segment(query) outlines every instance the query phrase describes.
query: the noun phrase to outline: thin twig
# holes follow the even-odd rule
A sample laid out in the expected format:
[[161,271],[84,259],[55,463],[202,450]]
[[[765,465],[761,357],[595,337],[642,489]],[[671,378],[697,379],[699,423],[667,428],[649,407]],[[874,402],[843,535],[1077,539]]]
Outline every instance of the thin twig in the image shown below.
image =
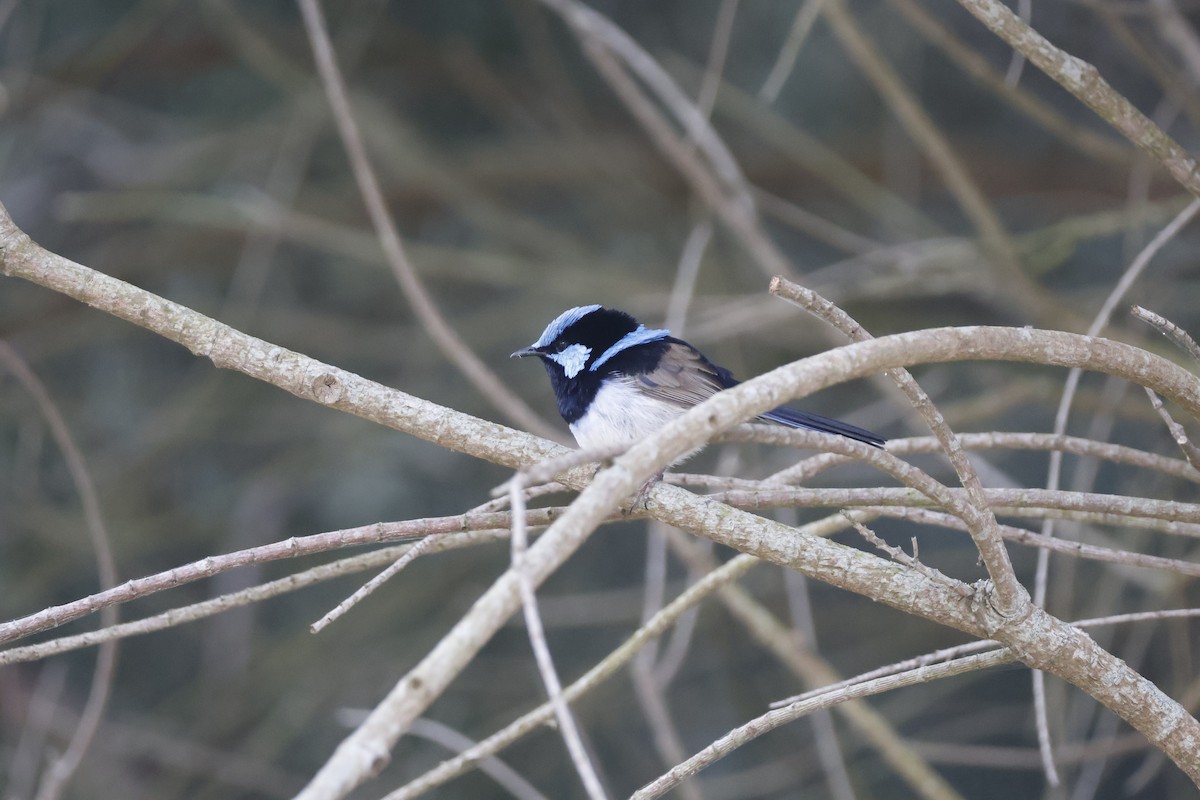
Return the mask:
[[998,0],[959,0],[960,4],[1009,45],[1021,52],[1038,68],[1069,91],[1164,168],[1173,178],[1194,195],[1200,195],[1200,169],[1191,155],[1105,81],[1094,66],[1056,47],[1024,22]]
[[758,93],[759,99],[768,104],[774,103],[787,79],[791,74],[801,49],[818,17],[826,0],[806,0],[797,10],[785,41],[768,75]]
[[[961,518],[967,501],[966,490],[941,486],[926,494],[924,488],[932,488],[922,480],[922,488],[867,487],[837,488],[776,487],[766,484],[753,489],[738,489],[716,493],[710,497],[739,508],[752,509],[794,507],[839,507],[889,506],[926,508],[940,506]],[[1200,503],[1127,497],[1122,495],[1023,488],[985,488],[980,500],[989,510],[995,509],[1003,513],[1034,509],[1040,514],[1052,510],[1079,511],[1111,514],[1120,517],[1191,523],[1190,527],[1178,528],[1175,532],[1192,536],[1200,522]]]
[[1004,649],[907,672],[863,682],[782,708],[769,711],[735,729],[632,795],[630,800],[648,800],[661,796],[674,787],[682,780],[695,774],[724,757],[734,750],[768,732],[820,709],[832,707],[849,700],[1004,664],[1014,660],[1014,655]]
[[[650,642],[658,637],[683,614],[708,597],[721,585],[736,580],[758,563],[755,558],[740,555],[704,576],[656,614],[623,643],[564,690],[563,695],[568,702],[574,701],[616,673]],[[386,796],[383,800],[410,800],[463,773],[480,759],[502,750],[554,717],[554,709],[547,703],[523,716],[454,759],[449,760],[405,786]]]
[[842,516],[858,531],[860,535],[875,547],[885,553],[898,562],[920,573],[932,581],[941,583],[949,588],[961,597],[966,598],[972,596],[972,590],[965,583],[953,579],[941,572],[920,562],[916,550],[916,543],[914,539],[914,553],[910,556],[902,550],[891,545],[882,539],[867,526],[852,514],[842,510]]
[[1130,311],[1133,316],[1153,326],[1200,365],[1200,346],[1185,330],[1158,314],[1135,304]]
[[[978,640],[932,652],[874,669],[844,680],[836,684],[832,684],[771,703],[771,708],[778,708],[815,697],[827,691],[839,689],[869,680],[910,670],[917,670],[935,664],[982,651],[1001,648],[994,640]],[[1076,620],[1070,623],[1074,627],[1089,628],[1172,619],[1183,619],[1200,617],[1200,608],[1188,608],[1143,612],[1139,612]]]
[[[427,536],[405,550],[404,554],[389,566],[366,583],[315,622],[310,625],[310,633],[317,634],[330,624],[338,619],[380,587],[418,557],[430,549],[435,540],[433,536]],[[524,507],[518,512],[514,512],[514,520],[518,514],[523,515]]]
[[399,284],[425,329],[438,347],[476,388],[480,395],[517,424],[545,438],[555,438],[557,430],[534,412],[497,377],[473,352],[446,321],[427,292],[406,254],[396,226],[388,210],[373,167],[367,154],[336,59],[318,0],[298,0],[318,70],[332,109],[335,122],[363,200],[388,262]]
[[[71,602],[46,608],[27,616],[0,623],[0,645],[79,619],[100,610],[209,577],[243,566],[314,554],[348,546],[412,540],[428,537],[440,542],[448,534],[509,530],[512,518],[507,512],[469,513],[462,515],[382,523],[298,537],[229,553],[212,556],[168,570],[132,580]],[[547,525],[563,512],[560,507],[530,510],[527,522],[531,527]]]
[[[1046,549],[1068,556],[1130,566],[1162,570],[1200,578],[1200,563],[1190,560],[1168,558],[1123,550],[1117,550],[1085,543],[1053,537],[1046,537],[1026,529],[1002,524],[1000,530],[1006,540],[1018,544]],[[958,530],[966,530],[961,521],[957,517],[928,509],[869,506],[860,511]],[[1125,518],[1119,518],[1116,524],[1126,527]],[[1200,536],[1200,526],[1193,526],[1195,535]],[[1035,516],[1040,518],[1045,516],[1046,511],[1039,511]]]
[[[94,555],[100,586],[104,589],[110,589],[117,581],[117,570],[97,491],[85,459],[50,393],[25,361],[6,341],[0,340],[0,364],[15,376],[25,390],[33,399],[63,457],[82,506],[86,528]],[[51,762],[44,772],[36,796],[37,800],[54,800],[61,795],[92,743],[102,720],[115,678],[117,662],[117,647],[114,641],[104,642],[99,651],[86,704],[65,751]],[[101,616],[101,627],[109,627],[117,623],[118,615],[116,608],[106,608]]]
[[837,39],[930,162],[975,228],[983,247],[996,269],[995,288],[1021,307],[1029,307],[1035,318],[1044,324],[1061,323],[1064,313],[1062,304],[1050,298],[1045,289],[1035,284],[1023,270],[1013,242],[996,212],[940,130],[882,54],[882,50],[863,31],[843,0],[828,0],[821,10]]
[[1184,427],[1174,420],[1156,393],[1149,389],[1145,389],[1153,409],[1157,412],[1167,428],[1172,438],[1179,447],[1190,464],[1196,469],[1200,469],[1200,448],[1191,442]]
[[[0,665],[32,661],[114,640],[163,630],[259,602],[331,579],[392,564],[405,553],[409,546],[401,545],[357,556],[341,559],[335,562],[292,574],[280,579],[170,610],[147,618],[118,624],[82,634],[62,637],[37,644],[0,650]],[[501,541],[509,536],[508,528],[478,531],[441,537],[429,537],[436,542],[432,549],[446,551]]]
[[[1118,305],[1161,248],[1175,236],[1200,210],[1200,198],[1191,202],[1151,240],[1132,262],[1102,304],[1089,326],[1087,336],[1098,336],[1107,326]],[[1055,787],[1059,782],[1048,731],[1048,711],[1045,705],[1044,675],[1035,670],[1032,675],[1039,745],[1048,782]],[[1068,374],[1055,416],[1054,434],[1065,435],[1071,409],[1082,374],[1081,370],[1073,369]],[[1038,554],[1034,581],[1033,602],[1040,607],[1045,606],[1049,576],[1049,549],[1043,549]],[[1060,487],[1063,456],[1062,451],[1053,451],[1050,456],[1046,488],[1052,492]],[[1043,520],[1041,535],[1047,538],[1053,537],[1055,524],[1053,518]]]
[[567,701],[549,648],[538,607],[533,579],[528,568],[528,537],[524,518],[525,510],[523,487],[520,477],[509,482],[509,492],[513,523],[511,541],[512,570],[517,577],[525,624],[538,668],[571,760],[590,800],[605,800],[606,795],[585,746]]
[[[840,673],[813,648],[797,641],[791,629],[776,618],[773,613],[738,585],[731,583],[719,588],[718,597],[728,611],[765,650],[770,653],[801,682],[811,686],[820,686],[839,682]],[[962,800],[961,795],[922,758],[915,753],[906,740],[883,715],[867,704],[853,702],[841,705],[837,709],[858,735],[875,748],[881,759],[903,780],[914,794],[925,800]],[[716,568],[713,556],[680,537],[673,537],[670,542],[684,560],[695,569]],[[832,535],[845,527],[845,517],[840,513],[821,519],[822,528],[816,530],[812,525],[802,526],[817,535]]]
[[[857,800],[847,764],[841,735],[835,724],[832,711],[822,710],[812,714],[813,738],[817,756],[823,771],[831,800]],[[809,581],[806,577],[790,570],[781,570],[783,577],[790,623],[796,636],[809,649],[819,652],[820,647]]]
[[1072,122],[1053,105],[1031,92],[1023,91],[991,65],[989,59],[977,48],[954,35],[938,17],[913,0],[889,0],[889,4],[920,34],[941,51],[968,76],[1009,104],[1064,143],[1095,159],[1111,164],[1124,166],[1130,163],[1133,151],[1118,139],[1100,135],[1087,128]]

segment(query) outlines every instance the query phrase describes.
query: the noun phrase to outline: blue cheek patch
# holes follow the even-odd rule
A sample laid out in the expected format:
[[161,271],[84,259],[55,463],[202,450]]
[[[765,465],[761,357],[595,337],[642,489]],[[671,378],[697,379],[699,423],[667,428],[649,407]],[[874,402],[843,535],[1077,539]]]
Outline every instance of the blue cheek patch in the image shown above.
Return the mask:
[[546,356],[560,365],[568,379],[573,378],[584,368],[591,353],[591,349],[581,344],[577,343],[571,345],[559,352],[550,354]]

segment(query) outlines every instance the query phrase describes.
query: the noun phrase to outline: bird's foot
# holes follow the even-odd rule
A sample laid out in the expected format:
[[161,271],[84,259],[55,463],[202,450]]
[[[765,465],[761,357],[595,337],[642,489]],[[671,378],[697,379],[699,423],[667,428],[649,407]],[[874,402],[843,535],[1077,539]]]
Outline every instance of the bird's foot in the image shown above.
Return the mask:
[[648,510],[650,495],[656,485],[662,480],[665,470],[659,471],[648,479],[631,499],[621,506],[621,510],[624,515],[629,516],[644,511]]

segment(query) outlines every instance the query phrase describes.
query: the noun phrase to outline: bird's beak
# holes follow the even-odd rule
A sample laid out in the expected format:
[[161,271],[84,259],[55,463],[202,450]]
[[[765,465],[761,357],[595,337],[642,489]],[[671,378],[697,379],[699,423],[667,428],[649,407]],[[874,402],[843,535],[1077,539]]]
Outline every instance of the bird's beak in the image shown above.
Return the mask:
[[530,346],[514,352],[510,355],[510,358],[517,357],[539,356],[542,354],[534,347]]

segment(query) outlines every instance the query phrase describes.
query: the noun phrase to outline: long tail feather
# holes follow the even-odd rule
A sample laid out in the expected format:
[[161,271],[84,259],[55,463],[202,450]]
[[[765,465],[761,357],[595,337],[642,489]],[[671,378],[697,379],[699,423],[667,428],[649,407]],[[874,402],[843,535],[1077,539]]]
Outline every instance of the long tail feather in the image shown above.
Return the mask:
[[761,415],[761,418],[791,427],[802,428],[839,435],[882,448],[887,439],[872,432],[838,420],[807,412],[781,407]]

